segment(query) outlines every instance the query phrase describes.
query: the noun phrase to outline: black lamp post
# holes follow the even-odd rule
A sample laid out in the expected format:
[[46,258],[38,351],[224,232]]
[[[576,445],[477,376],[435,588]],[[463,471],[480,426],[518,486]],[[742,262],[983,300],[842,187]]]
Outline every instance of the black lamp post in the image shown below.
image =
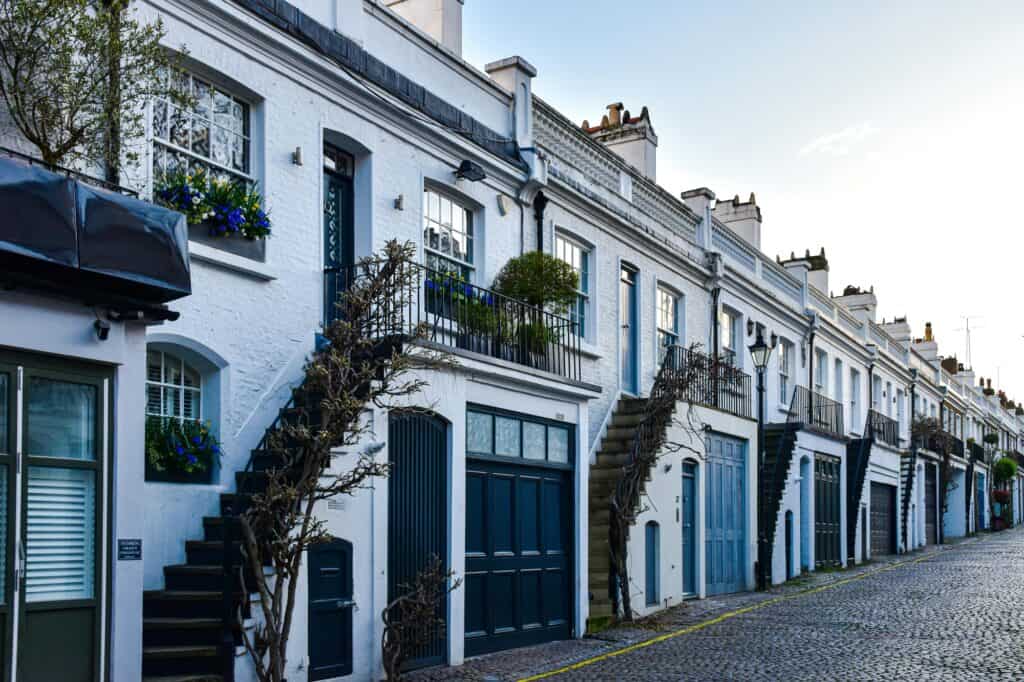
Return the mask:
[[765,371],[772,351],[777,344],[776,334],[771,334],[771,345],[765,343],[762,327],[758,326],[757,335],[754,343],[748,347],[757,373],[758,411],[758,494],[757,498],[758,512],[758,555],[757,586],[759,590],[766,590],[768,581],[767,550],[767,525],[769,521],[766,517],[765,500],[765,478],[766,446],[764,436],[764,395],[765,391],[764,380]]

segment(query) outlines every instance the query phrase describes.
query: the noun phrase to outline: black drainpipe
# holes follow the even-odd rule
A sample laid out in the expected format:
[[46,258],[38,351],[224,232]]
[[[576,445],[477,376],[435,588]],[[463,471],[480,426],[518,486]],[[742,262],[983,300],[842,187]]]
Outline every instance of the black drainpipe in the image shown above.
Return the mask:
[[815,356],[814,349],[815,331],[812,329],[809,334],[808,353],[808,394],[809,398],[807,407],[808,413],[808,424],[813,424],[814,384],[814,360]]
[[711,322],[712,334],[712,342],[713,346],[710,353],[713,359],[717,359],[719,355],[719,338],[718,311],[721,287],[714,287],[711,292],[712,298]]
[[533,203],[534,211],[534,215],[536,223],[536,251],[543,251],[544,213],[545,209],[549,202],[543,192],[539,192],[535,198]]

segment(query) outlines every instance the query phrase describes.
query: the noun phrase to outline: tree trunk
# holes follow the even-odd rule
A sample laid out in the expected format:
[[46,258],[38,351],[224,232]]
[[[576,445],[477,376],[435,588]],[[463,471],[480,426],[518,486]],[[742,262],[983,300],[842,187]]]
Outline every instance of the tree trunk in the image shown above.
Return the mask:
[[121,133],[121,68],[120,64],[122,53],[121,35],[122,19],[127,6],[122,0],[102,0],[107,17],[107,23],[109,52],[107,56],[110,78],[106,100],[107,132],[105,162],[105,178],[110,184],[120,185],[121,155],[122,148]]

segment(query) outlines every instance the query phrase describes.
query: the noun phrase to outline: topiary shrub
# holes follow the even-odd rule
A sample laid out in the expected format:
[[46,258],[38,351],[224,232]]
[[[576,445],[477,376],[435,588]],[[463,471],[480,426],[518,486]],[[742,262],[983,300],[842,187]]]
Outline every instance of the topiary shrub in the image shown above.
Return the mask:
[[1017,473],[1018,466],[1015,460],[1009,457],[1002,457],[993,465],[993,477],[995,482],[1001,484],[1013,480]]
[[558,314],[565,314],[577,299],[578,275],[570,265],[544,252],[533,251],[509,260],[496,277],[493,287],[500,294]]

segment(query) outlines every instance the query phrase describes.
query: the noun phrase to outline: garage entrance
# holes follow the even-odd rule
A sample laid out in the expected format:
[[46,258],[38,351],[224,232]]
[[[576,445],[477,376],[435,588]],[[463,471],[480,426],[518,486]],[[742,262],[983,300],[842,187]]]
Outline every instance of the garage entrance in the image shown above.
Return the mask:
[[815,453],[815,566],[837,565],[841,563],[840,546],[840,513],[841,497],[840,493],[841,471],[841,461],[839,457]]
[[871,481],[871,511],[870,518],[871,552],[872,558],[896,553],[896,505],[897,487]]
[[573,538],[572,453],[574,429],[564,424],[474,408],[467,415],[465,590],[465,656],[470,656],[572,637]]
[[745,589],[746,507],[745,491],[746,447],[743,441],[712,433],[708,440],[706,507],[706,594],[711,595],[741,591]]

